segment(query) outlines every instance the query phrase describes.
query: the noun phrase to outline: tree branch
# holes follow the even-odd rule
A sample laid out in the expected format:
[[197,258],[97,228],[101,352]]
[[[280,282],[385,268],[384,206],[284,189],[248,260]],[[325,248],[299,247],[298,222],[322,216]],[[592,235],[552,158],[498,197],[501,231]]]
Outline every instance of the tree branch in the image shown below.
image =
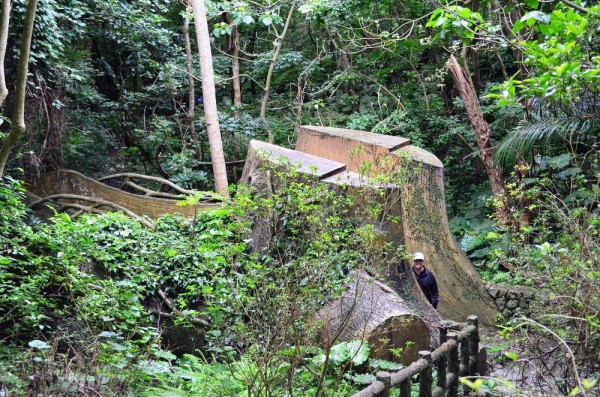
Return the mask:
[[[138,221],[150,229],[154,229],[154,225],[152,223],[136,214],[132,211],[122,206],[109,201],[96,198],[72,194],[57,194],[55,195],[51,195],[35,201],[27,206],[29,208],[33,208],[45,202],[53,200],[62,200],[66,199],[71,200],[77,200],[86,201],[111,207],[124,212],[128,216]],[[66,207],[71,207],[85,210],[89,208],[89,212],[94,212],[99,211],[95,208],[75,203],[68,203],[63,205]]]

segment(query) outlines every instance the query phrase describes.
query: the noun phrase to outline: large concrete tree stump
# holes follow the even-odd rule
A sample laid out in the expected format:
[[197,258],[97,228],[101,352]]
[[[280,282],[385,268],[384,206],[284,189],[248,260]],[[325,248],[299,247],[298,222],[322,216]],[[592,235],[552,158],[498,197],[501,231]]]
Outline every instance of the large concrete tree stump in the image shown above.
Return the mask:
[[[477,315],[482,323],[491,324],[495,322],[496,310],[473,266],[457,244],[450,231],[446,211],[443,177],[443,164],[433,154],[414,146],[405,138],[380,135],[366,132],[326,127],[302,126],[300,130],[296,150],[286,149],[256,141],[251,142],[241,182],[251,184],[264,193],[271,189],[267,162],[277,167],[277,159],[286,156],[291,164],[298,165],[300,171],[311,175],[315,180],[331,184],[333,188],[344,192],[374,183],[386,193],[380,196],[392,217],[401,221],[377,223],[377,227],[385,241],[406,245],[408,252],[419,251],[425,253],[425,266],[435,273],[440,291],[440,304],[436,313],[426,301],[407,264],[398,259],[398,267],[384,271],[393,287],[411,308],[418,310],[418,314],[427,322],[439,321],[438,312],[443,319],[464,320],[471,314]],[[258,246],[266,242],[268,238],[267,230],[263,227]]]

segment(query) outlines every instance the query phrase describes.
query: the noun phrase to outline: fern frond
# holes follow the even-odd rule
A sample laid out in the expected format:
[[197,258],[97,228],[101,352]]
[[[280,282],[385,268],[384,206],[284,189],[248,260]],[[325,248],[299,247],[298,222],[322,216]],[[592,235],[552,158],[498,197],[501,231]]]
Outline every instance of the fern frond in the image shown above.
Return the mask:
[[562,117],[558,116],[536,120],[535,122],[524,122],[511,133],[507,139],[502,142],[496,151],[495,158],[496,162],[506,169],[511,168],[515,165],[518,159],[529,158],[533,155],[534,151],[540,150],[551,141],[561,137],[568,137],[574,134],[582,134],[591,129],[598,120],[593,118],[569,117]]

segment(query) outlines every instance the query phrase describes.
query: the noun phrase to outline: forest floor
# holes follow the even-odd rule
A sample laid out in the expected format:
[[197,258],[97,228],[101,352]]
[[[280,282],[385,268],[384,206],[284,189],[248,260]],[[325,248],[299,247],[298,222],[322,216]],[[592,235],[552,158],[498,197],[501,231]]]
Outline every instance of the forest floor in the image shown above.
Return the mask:
[[488,373],[484,374],[491,383],[498,383],[492,395],[503,396],[534,396],[539,395],[546,388],[542,386],[543,382],[539,374],[531,371],[532,366],[524,365],[530,363],[531,357],[531,353],[522,349],[523,344],[519,344],[516,339],[507,339],[501,335],[501,327],[497,326],[493,327],[488,327],[484,326],[480,328],[480,348],[486,348]]

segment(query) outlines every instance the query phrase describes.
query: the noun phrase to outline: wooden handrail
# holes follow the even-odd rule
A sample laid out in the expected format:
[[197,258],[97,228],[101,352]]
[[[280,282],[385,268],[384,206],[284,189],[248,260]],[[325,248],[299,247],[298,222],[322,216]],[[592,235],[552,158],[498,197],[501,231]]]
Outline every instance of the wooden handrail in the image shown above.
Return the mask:
[[[455,328],[458,324],[443,326],[440,330],[440,346],[432,352],[426,351],[420,352],[421,358],[408,366],[394,373],[381,372],[377,373],[377,380],[351,397],[385,397],[389,396],[391,388],[400,387],[400,397],[410,397],[410,380],[414,375],[421,374],[419,397],[444,396],[446,392],[450,396],[456,396],[458,391],[458,380],[460,376],[476,375],[477,367],[477,358],[479,347],[479,333],[477,316],[469,316],[467,324],[462,323],[462,330],[455,332],[447,332],[449,328]],[[431,366],[437,365],[438,377],[436,387],[432,390]]]

